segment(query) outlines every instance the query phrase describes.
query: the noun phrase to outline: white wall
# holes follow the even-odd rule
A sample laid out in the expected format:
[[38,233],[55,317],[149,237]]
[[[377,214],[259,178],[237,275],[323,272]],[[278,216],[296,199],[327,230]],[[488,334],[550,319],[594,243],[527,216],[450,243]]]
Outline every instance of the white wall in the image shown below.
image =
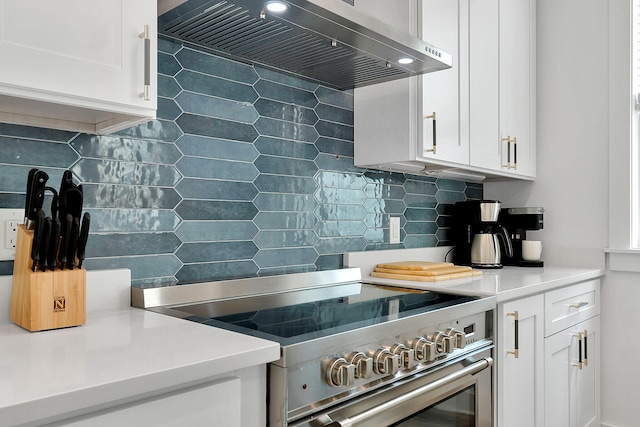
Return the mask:
[[[604,250],[610,246],[624,247],[624,234],[628,235],[629,204],[624,200],[629,193],[628,181],[629,157],[628,147],[629,125],[623,116],[629,109],[628,89],[629,73],[629,0],[537,0],[537,180],[532,183],[489,183],[485,185],[485,198],[502,200],[504,206],[541,206],[545,208],[545,228],[536,234],[544,243],[545,262],[602,267],[605,263]],[[624,272],[608,272],[602,290],[601,343],[601,389],[603,426],[631,427],[640,425],[640,406],[637,401],[640,372],[635,366],[632,355],[640,354],[640,342],[634,338],[637,304],[640,299],[640,274]]]

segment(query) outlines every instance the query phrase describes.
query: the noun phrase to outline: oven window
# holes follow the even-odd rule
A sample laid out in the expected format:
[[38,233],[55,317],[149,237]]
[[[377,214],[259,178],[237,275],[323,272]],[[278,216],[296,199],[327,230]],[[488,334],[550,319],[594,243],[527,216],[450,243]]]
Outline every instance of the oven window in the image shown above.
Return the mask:
[[475,384],[453,395],[448,398],[418,412],[392,425],[399,427],[473,427],[476,425],[476,407]]

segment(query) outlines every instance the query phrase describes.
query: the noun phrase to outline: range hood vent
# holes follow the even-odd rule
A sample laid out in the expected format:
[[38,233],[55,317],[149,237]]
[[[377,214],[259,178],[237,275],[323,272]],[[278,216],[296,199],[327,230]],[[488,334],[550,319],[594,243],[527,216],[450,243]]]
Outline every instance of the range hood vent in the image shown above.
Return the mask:
[[[343,90],[450,68],[452,60],[450,55],[415,37],[402,33],[363,13],[341,0],[287,0],[288,10],[279,14],[265,11],[264,0],[188,0],[158,16],[159,33],[172,38],[199,46],[223,56],[283,72]],[[159,0],[159,11],[172,6],[177,0],[167,0],[168,6]],[[401,58],[411,58],[414,62],[403,65],[396,63]]]

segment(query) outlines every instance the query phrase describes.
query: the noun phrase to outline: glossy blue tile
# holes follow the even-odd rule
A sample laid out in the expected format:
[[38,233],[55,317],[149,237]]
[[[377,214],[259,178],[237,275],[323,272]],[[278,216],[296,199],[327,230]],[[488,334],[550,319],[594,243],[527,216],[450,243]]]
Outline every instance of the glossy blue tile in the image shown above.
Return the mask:
[[182,265],[174,254],[170,254],[162,255],[154,254],[147,256],[120,257],[106,258],[94,258],[86,259],[83,265],[90,270],[99,270],[121,268],[129,268],[131,271],[131,276],[132,280],[157,277],[160,276],[172,276],[179,270]]
[[331,122],[323,120],[319,120],[316,125],[316,129],[319,135],[321,136],[338,139],[349,141],[353,141],[354,135],[354,131],[353,126],[349,126]]
[[20,125],[5,123],[0,123],[0,136],[14,137],[18,138],[37,139],[55,142],[67,142],[77,135],[77,133],[53,129]]
[[83,182],[117,184],[144,185],[149,186],[162,186],[169,187],[174,185],[181,177],[179,173],[174,166],[168,165],[145,163],[138,163],[130,161],[118,161],[100,160],[84,158],[71,168],[74,174]]
[[480,184],[470,184],[468,183],[464,193],[467,199],[472,200],[482,200],[483,198],[483,186]]
[[357,236],[363,236],[367,230],[366,224],[362,221],[323,221],[317,224],[316,231],[319,237],[334,237]]
[[352,141],[348,141],[335,139],[324,137],[319,137],[316,143],[319,152],[323,153],[332,154],[340,156],[353,157],[354,155],[354,147]]
[[[306,211],[294,212],[269,212],[262,210],[258,214],[254,220],[254,222],[260,230],[271,230],[294,229],[313,229],[317,223],[317,219],[313,212]],[[309,206],[310,211],[316,206]]]
[[83,210],[90,213],[91,217],[91,233],[108,232],[135,232],[152,231],[157,232],[168,231],[172,231],[176,228],[180,221],[177,213],[171,210],[147,209],[98,209],[88,208]]
[[174,211],[184,220],[232,220],[236,221],[243,220],[252,220],[257,213],[257,209],[253,203],[249,202],[226,201],[183,200]]
[[309,108],[313,108],[317,105],[318,100],[312,91],[305,90],[261,79],[253,85],[260,97],[297,105]]
[[439,228],[435,222],[414,222],[408,221],[404,227],[404,229],[407,235],[426,234],[435,234]]
[[88,208],[119,208],[130,209],[134,208],[149,209],[172,209],[181,201],[180,197],[174,188],[147,187],[143,186],[99,184],[89,184],[85,183],[83,186],[83,205]]
[[318,88],[318,84],[310,81],[299,79],[295,77],[284,74],[264,68],[257,66],[256,65],[255,69],[258,74],[262,79],[286,85],[295,87],[306,90],[312,92]]
[[330,122],[334,122],[342,124],[347,125],[353,126],[354,122],[354,114],[352,109],[345,109],[325,104],[318,104],[315,109],[316,112],[319,118]]
[[260,268],[266,268],[282,266],[309,265],[314,263],[319,253],[312,247],[310,248],[301,247],[299,248],[267,249],[260,249],[254,258],[254,260]]
[[302,177],[313,177],[317,171],[317,167],[313,161],[280,157],[261,155],[256,160],[254,164],[260,173],[269,174],[277,174]]
[[364,204],[366,210],[370,213],[383,213],[401,215],[405,212],[406,207],[403,201],[399,200],[387,199],[381,199],[369,198]]
[[157,61],[158,73],[168,76],[175,76],[182,68],[173,55],[170,55],[162,52],[158,52]]
[[438,204],[436,197],[432,195],[412,194],[407,194],[404,199],[404,202],[407,207],[426,208],[436,208],[437,202]]
[[319,203],[327,204],[350,205],[363,205],[366,200],[366,196],[364,192],[358,189],[354,190],[350,189],[344,189],[328,187],[322,187],[315,192],[315,196]]
[[200,157],[195,157],[185,156],[175,165],[178,169],[185,177],[194,178],[200,178],[223,179],[235,181],[251,181],[258,175],[258,171],[252,163],[246,162],[239,162],[215,159],[208,159]]
[[317,156],[318,152],[314,144],[275,138],[260,136],[254,144],[255,148],[262,154],[294,158],[298,159],[313,160]]
[[363,206],[359,205],[348,205],[326,204],[322,204],[317,207],[315,211],[316,214],[320,220],[345,220],[358,221],[362,220],[366,217],[367,213]]
[[319,86],[315,92],[316,95],[319,101],[326,104],[346,109],[353,110],[353,95],[349,93],[344,91],[340,91],[323,86]]
[[434,182],[425,182],[413,179],[413,177],[407,179],[404,185],[407,194],[432,195],[436,195],[438,190]]
[[184,263],[224,261],[249,260],[253,258],[258,250],[255,244],[251,241],[225,241],[223,242],[203,242],[185,243],[177,250],[176,254],[180,260]]
[[182,267],[176,275],[179,282],[184,284],[211,281],[225,280],[230,279],[244,277],[251,277],[257,275],[258,268],[254,262],[250,260],[248,261],[216,262],[209,263],[189,264]]
[[366,246],[366,240],[362,237],[334,237],[330,238],[323,238],[319,240],[315,247],[319,254],[330,254],[363,251]]
[[263,98],[259,98],[254,104],[256,111],[262,116],[290,122],[309,125],[313,125],[318,121],[318,117],[313,109],[307,108],[297,105],[275,101]]
[[176,97],[176,101],[180,107],[184,112],[204,116],[230,120],[237,122],[252,124],[258,118],[258,114],[251,103],[234,101],[222,99],[215,97],[202,95],[190,92],[183,92]]
[[407,221],[435,221],[437,217],[437,213],[435,209],[410,208],[407,208],[405,212],[405,217]]
[[374,183],[370,183],[366,185],[365,190],[367,197],[375,199],[384,199],[386,200],[391,199],[402,200],[406,197],[408,197],[403,186],[395,185],[391,185]]
[[373,229],[378,228],[389,227],[389,219],[388,221],[389,216],[388,214],[378,213],[370,213],[365,216],[364,222],[368,229]]
[[118,160],[164,164],[171,164],[176,162],[181,156],[180,152],[173,143],[164,143],[145,140],[121,137],[88,135],[89,134],[80,134],[70,145],[84,158],[97,158],[111,160]]
[[436,185],[439,190],[446,190],[451,191],[464,192],[466,185],[464,181],[458,181],[447,179],[438,178],[436,181]]
[[355,173],[359,173],[363,172],[363,169],[355,167],[353,163],[353,159],[348,157],[343,157],[325,154],[320,153],[316,158],[315,161],[318,167],[325,170],[345,172]]
[[311,178],[307,178],[290,176],[282,176],[261,174],[256,179],[254,183],[260,192],[292,193],[293,194],[311,194],[315,191],[316,187],[315,181]]
[[[0,193],[7,192],[18,192],[25,193],[27,186],[27,177],[31,168],[30,166],[14,165],[2,165],[0,168]],[[50,181],[55,182],[50,175]]]
[[178,237],[173,232],[149,232],[145,233],[122,233],[100,234],[91,234],[87,242],[86,256],[90,258],[113,257],[136,255],[162,254],[173,253],[182,243]]
[[116,132],[112,135],[117,135],[135,138],[147,139],[159,141],[174,142],[180,137],[182,133],[179,127],[172,121],[157,119]]
[[315,177],[319,187],[328,187],[350,189],[363,189],[366,185],[366,181],[362,175],[353,173],[343,173],[331,171],[319,171]]
[[403,242],[404,247],[407,248],[433,247],[437,246],[438,241],[435,235],[410,235],[412,236],[407,235]]
[[25,194],[8,194],[0,192],[0,207],[4,208],[17,209],[24,209],[25,203]]
[[191,70],[221,78],[248,84],[253,84],[258,80],[258,76],[253,67],[242,63],[187,48],[183,48],[175,56],[184,69]]
[[173,77],[158,75],[158,94],[159,96],[171,99],[175,98],[182,90],[182,89]]
[[288,248],[306,246],[314,246],[317,240],[317,237],[313,230],[298,229],[296,230],[282,230],[260,231],[254,239],[255,244],[261,249],[284,248]]
[[188,114],[184,113],[175,121],[184,133],[197,135],[214,137],[224,139],[248,142],[254,141],[258,134],[252,125],[238,122]]
[[184,178],[176,187],[177,192],[185,199],[218,200],[239,200],[250,201],[254,199],[258,192],[255,186],[249,182],[195,179]]
[[214,96],[224,99],[236,101],[253,103],[258,97],[256,91],[249,85],[215,77],[187,70],[182,70],[176,76],[177,81],[183,89],[191,92]]
[[174,100],[166,98],[158,97],[157,99],[158,105],[157,112],[157,116],[159,119],[170,120],[175,120],[181,113],[182,115],[182,110]]
[[176,231],[176,235],[184,242],[190,242],[207,241],[211,242],[247,240],[249,241],[253,239],[259,230],[252,221],[247,221],[223,220],[221,221],[183,221]]
[[329,254],[331,255],[320,255],[315,263],[317,270],[328,270],[339,269],[343,268],[343,257],[341,254],[335,255]]
[[276,212],[283,212],[300,211],[307,212],[312,211],[317,207],[317,202],[312,193],[306,194],[293,194],[271,193],[259,193],[254,202],[259,211]]
[[176,141],[176,146],[187,156],[192,156],[210,158],[215,159],[251,162],[257,158],[259,154],[255,147],[251,143],[228,140],[192,135],[184,135]]
[[260,135],[305,142],[314,142],[318,137],[318,133],[314,127],[312,126],[277,120],[265,117],[260,117],[254,124],[255,128],[259,133]]
[[[369,182],[379,184],[400,185],[404,185],[407,180],[405,176],[404,174],[395,173],[383,171],[367,170],[364,172],[364,176]],[[407,190],[405,187],[405,191],[408,192]],[[405,175],[410,176],[412,175]]]
[[20,165],[27,163],[34,166],[66,168],[78,160],[79,157],[73,149],[66,143],[56,143],[27,139],[21,139],[10,137],[0,137],[0,163]]
[[158,37],[157,45],[158,51],[172,55],[178,52],[182,47],[182,43],[164,37],[163,35]]
[[437,192],[436,198],[439,203],[452,204],[459,201],[464,201],[465,197],[463,193],[455,191],[446,191],[442,190]]

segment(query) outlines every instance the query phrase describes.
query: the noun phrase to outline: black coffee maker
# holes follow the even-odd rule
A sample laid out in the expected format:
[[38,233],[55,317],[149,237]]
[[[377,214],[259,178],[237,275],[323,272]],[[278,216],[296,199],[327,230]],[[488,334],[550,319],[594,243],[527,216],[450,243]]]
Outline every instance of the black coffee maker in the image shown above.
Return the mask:
[[481,200],[477,201],[455,202],[453,213],[453,242],[455,246],[453,257],[453,263],[460,265],[469,265],[476,268],[502,268],[503,253],[509,257],[513,257],[510,238],[506,229],[499,224],[500,202],[492,200]]
[[504,265],[527,267],[540,267],[544,266],[543,261],[530,261],[523,259],[522,252],[522,242],[527,239],[527,231],[541,230],[543,227],[543,217],[544,209],[540,207],[517,207],[513,208],[502,208],[499,215],[499,221],[507,230],[510,236],[513,247],[513,257],[504,257],[503,261]]

